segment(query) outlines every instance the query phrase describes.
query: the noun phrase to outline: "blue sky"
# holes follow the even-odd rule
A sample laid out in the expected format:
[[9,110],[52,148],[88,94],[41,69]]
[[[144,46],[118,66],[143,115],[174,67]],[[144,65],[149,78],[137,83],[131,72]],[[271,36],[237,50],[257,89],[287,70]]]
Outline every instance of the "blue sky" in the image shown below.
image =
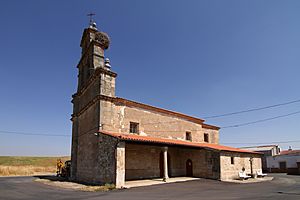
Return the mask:
[[[80,57],[80,49],[79,44],[83,30],[88,24],[87,12],[93,11],[97,14],[95,18],[99,28],[109,34],[112,40],[110,48],[105,54],[110,58],[113,70],[118,73],[117,84],[117,96],[181,112],[201,118],[207,116],[275,104],[300,99],[299,89],[300,59],[300,1],[238,1],[191,1],[161,1],[157,0],[145,1],[136,0],[118,1],[11,1],[1,1],[0,10],[0,67],[1,71],[0,76],[0,131],[10,131],[49,134],[71,134],[71,125],[70,116],[72,112],[71,95],[76,92],[77,76],[76,66]],[[221,143],[234,146],[248,146],[252,143],[299,140],[299,128],[300,114],[284,118],[242,127],[224,129],[220,131]],[[0,132],[0,155],[68,155],[70,151],[70,137],[50,137],[17,135]],[[300,102],[285,106],[234,116],[207,120],[207,123],[224,126],[253,121],[300,111]],[[284,148],[290,146],[300,149],[300,142],[280,144]]]

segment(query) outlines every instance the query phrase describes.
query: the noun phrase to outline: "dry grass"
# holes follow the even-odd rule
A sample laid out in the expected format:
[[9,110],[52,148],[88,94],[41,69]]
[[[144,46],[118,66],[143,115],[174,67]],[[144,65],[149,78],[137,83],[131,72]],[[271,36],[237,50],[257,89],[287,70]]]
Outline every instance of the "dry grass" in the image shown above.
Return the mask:
[[6,166],[0,165],[0,176],[13,176],[20,175],[24,176],[33,175],[38,175],[48,173],[54,173],[56,172],[56,168],[55,166],[51,167],[47,167],[31,166]]
[[0,156],[0,176],[20,176],[39,175],[44,174],[55,173],[56,171],[56,162],[58,158],[61,158],[63,162],[70,159],[70,157],[26,157],[6,156]]

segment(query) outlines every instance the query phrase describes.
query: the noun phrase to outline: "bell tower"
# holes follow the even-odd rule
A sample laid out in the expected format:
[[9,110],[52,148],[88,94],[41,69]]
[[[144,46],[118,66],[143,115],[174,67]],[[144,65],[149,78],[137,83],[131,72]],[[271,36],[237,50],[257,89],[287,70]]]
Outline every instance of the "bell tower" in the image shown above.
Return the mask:
[[[100,164],[97,160],[99,157],[99,143],[95,135],[102,126],[102,122],[103,114],[100,113],[104,110],[101,99],[115,99],[115,79],[118,75],[111,70],[110,60],[105,57],[104,53],[109,47],[110,43],[110,39],[108,35],[98,29],[95,22],[90,21],[90,24],[88,28],[84,29],[80,44],[81,50],[81,57],[77,66],[78,70],[78,81],[77,92],[72,97],[73,108],[72,121],[72,141],[71,158],[72,162],[71,167],[71,178],[74,180],[83,181],[86,179],[94,179],[97,177],[99,181],[103,175],[103,172],[97,171],[98,174],[94,177],[87,177],[89,176],[88,172],[94,170]],[[87,163],[83,165],[79,163]]]
[[81,58],[77,67],[79,72],[78,75],[78,91],[85,87],[87,82],[94,73],[97,68],[100,68],[104,70],[109,70],[110,72],[110,67],[107,67],[108,65],[110,66],[110,64],[106,65],[105,62],[104,51],[109,48],[110,43],[110,39],[108,35],[106,33],[99,31],[98,30],[95,22],[93,22],[89,27],[84,30],[81,41],[80,46],[82,50],[81,51]]

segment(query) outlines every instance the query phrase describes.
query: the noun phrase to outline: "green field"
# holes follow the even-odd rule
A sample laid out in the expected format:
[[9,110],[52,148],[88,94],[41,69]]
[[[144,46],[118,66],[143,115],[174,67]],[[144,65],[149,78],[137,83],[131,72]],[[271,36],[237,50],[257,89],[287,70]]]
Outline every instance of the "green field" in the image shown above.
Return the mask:
[[57,159],[61,159],[64,163],[66,160],[70,160],[70,156],[56,157],[36,157],[16,156],[0,156],[0,176],[24,175],[33,175],[51,173],[55,173],[56,171],[56,165]]

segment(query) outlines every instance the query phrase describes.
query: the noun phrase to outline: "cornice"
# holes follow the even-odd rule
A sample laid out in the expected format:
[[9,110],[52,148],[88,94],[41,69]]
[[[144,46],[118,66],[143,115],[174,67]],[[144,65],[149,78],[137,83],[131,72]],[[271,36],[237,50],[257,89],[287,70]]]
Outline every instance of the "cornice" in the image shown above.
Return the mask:
[[101,74],[106,74],[111,76],[115,78],[117,77],[117,73],[104,69],[99,67],[100,68],[96,68],[93,74],[80,90],[76,93],[71,96],[74,98],[75,98],[82,95],[89,87],[99,76]]
[[116,97],[111,97],[103,95],[98,95],[96,96],[83,107],[79,112],[75,113],[72,114],[72,118],[80,116],[80,115],[90,107],[97,102],[101,100],[105,100],[107,101],[114,102],[115,98]]

